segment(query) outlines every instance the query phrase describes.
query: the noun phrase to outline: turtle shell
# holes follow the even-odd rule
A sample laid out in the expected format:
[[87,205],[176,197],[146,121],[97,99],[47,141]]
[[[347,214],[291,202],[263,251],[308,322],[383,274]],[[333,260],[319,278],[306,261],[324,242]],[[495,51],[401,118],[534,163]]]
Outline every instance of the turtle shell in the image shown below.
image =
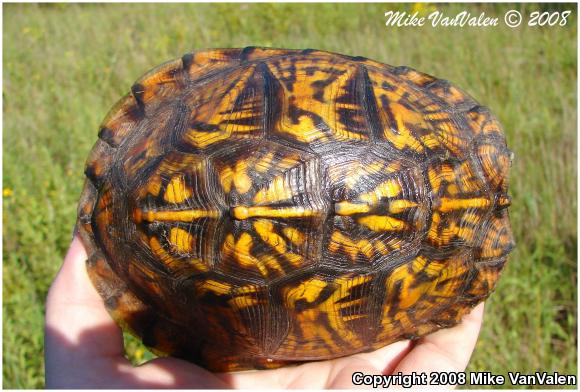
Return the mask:
[[143,76],[106,116],[86,165],[87,180],[79,204],[78,229],[89,254],[88,271],[113,318],[158,353],[187,359],[216,372],[271,367],[306,361],[327,359],[375,349],[402,339],[414,339],[438,329],[451,326],[492,292],[514,243],[507,210],[509,202],[507,177],[512,158],[500,126],[490,111],[451,83],[406,67],[395,67],[363,58],[313,50],[250,48],[196,51],[159,66]]

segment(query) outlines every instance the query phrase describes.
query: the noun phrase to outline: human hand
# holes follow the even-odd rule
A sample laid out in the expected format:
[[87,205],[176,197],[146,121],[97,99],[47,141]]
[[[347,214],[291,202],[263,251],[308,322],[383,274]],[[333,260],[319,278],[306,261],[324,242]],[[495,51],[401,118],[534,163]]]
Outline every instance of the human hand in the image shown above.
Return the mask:
[[157,358],[139,366],[133,366],[124,356],[122,332],[106,311],[102,300],[89,279],[85,265],[87,255],[79,238],[75,236],[62,266],[50,289],[46,306],[45,351],[46,388],[242,388],[246,389],[273,388],[353,388],[352,373],[374,374],[452,372],[464,371],[474,348],[482,321],[484,307],[481,303],[455,327],[441,330],[415,341],[400,341],[375,351],[324,361],[311,362],[296,366],[267,370],[215,374],[191,363],[175,358]]

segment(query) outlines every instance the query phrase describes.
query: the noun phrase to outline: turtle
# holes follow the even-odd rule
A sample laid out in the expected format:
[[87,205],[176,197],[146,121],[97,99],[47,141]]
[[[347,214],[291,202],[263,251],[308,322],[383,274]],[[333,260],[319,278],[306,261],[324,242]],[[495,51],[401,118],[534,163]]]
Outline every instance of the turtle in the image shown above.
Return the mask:
[[439,329],[452,326],[493,292],[514,242],[509,219],[508,173],[513,159],[500,124],[488,108],[451,83],[406,66],[392,66],[369,59],[319,50],[250,47],[197,50],[161,65],[143,75],[106,115],[85,165],[85,183],[78,206],[77,228],[88,255],[87,272],[113,319],[155,353],[184,359],[216,372],[273,368],[371,351],[403,339],[417,339]]

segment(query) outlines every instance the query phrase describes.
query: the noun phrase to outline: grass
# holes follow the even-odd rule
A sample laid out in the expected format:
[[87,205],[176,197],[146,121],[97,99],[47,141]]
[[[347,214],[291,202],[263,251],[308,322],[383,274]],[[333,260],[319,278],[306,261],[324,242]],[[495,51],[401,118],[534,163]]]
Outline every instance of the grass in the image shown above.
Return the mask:
[[[384,26],[383,13],[392,8],[410,9],[413,5],[191,4],[107,4],[63,5],[5,4],[4,8],[3,69],[4,126],[3,141],[3,386],[7,388],[43,388],[42,332],[45,295],[70,241],[77,200],[82,187],[84,159],[96,139],[98,125],[109,108],[141,74],[156,65],[194,49],[210,47],[242,47],[248,45],[322,49],[354,55],[360,55],[396,65],[407,65],[452,81],[470,92],[477,100],[491,107],[503,124],[510,147],[517,155],[511,173],[513,204],[510,210],[517,246],[495,293],[488,302],[483,330],[468,370],[497,373],[545,371],[576,374],[577,362],[577,223],[577,95],[577,39],[576,5],[561,6],[574,11],[566,27],[532,27],[506,28],[501,16],[510,6],[442,5],[437,6],[451,15],[464,9],[500,17],[500,26],[489,28],[396,28]],[[129,354],[135,362],[150,357],[133,339],[128,340]],[[524,16],[536,8],[531,4],[519,6]]]

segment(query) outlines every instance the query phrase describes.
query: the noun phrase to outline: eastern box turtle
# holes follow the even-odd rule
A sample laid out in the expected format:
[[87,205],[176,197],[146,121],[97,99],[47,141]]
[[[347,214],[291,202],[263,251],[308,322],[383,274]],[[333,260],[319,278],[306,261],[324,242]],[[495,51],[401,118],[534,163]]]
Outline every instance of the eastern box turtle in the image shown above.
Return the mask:
[[80,201],[77,226],[88,253],[88,272],[114,319],[155,351],[189,360],[215,371],[270,368],[298,362],[331,358],[372,350],[402,339],[413,339],[459,322],[464,314],[490,294],[514,245],[508,214],[507,174],[512,160],[499,124],[490,111],[450,83],[407,67],[395,67],[363,58],[313,50],[289,50],[248,47],[244,49],[220,49],[194,52],[159,66],[143,76],[106,116],[86,165],[87,180]]

